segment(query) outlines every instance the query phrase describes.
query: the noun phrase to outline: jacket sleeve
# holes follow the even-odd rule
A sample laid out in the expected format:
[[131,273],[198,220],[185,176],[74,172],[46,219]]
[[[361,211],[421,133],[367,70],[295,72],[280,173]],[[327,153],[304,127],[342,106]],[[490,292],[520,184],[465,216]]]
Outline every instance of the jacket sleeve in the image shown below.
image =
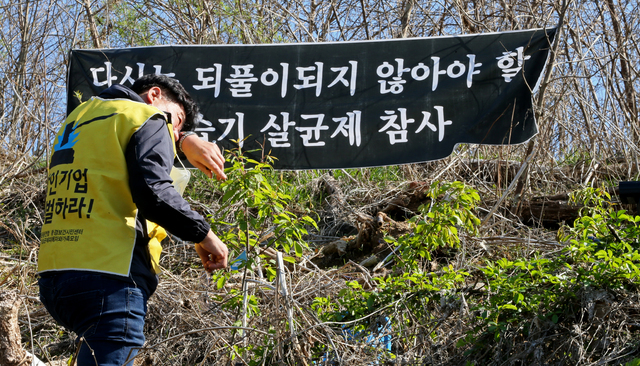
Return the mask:
[[210,227],[206,220],[199,214],[191,209],[189,205],[174,188],[170,174],[174,159],[173,143],[164,120],[159,117],[149,120],[133,134],[127,146],[125,154],[129,176],[129,183],[134,203],[144,218],[156,223],[181,239],[194,242],[201,242],[206,236]]

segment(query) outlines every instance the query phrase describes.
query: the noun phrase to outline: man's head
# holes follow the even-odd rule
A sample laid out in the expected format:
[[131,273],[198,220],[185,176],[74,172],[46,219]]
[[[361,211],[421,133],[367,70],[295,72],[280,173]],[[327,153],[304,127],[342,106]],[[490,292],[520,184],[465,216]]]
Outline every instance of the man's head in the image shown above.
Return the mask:
[[171,114],[171,121],[176,132],[183,131],[191,131],[195,129],[196,119],[199,113],[198,107],[182,85],[176,80],[163,75],[147,74],[135,81],[131,89],[142,97],[145,102]]

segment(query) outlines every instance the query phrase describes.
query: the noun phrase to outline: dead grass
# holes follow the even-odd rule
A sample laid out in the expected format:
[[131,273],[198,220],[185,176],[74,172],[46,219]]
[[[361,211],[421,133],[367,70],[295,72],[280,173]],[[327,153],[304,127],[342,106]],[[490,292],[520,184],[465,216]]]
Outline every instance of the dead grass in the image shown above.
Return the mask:
[[[149,302],[145,332],[147,341],[138,358],[144,365],[251,365],[262,347],[269,350],[264,364],[373,364],[384,361],[360,339],[343,333],[347,324],[320,321],[310,306],[315,297],[337,296],[347,281],[356,280],[374,289],[371,270],[345,259],[344,264],[323,268],[316,266],[320,251],[308,253],[302,262],[285,268],[280,278],[285,282],[288,296],[283,296],[282,283],[265,279],[258,270],[235,272],[220,290],[201,269],[192,244],[173,239],[164,245],[160,286]],[[430,323],[408,325],[406,339],[415,334],[411,344],[398,337],[392,341],[396,364],[457,365],[474,362],[479,365],[522,365],[524,360],[537,365],[578,365],[619,364],[636,356],[640,323],[640,295],[634,290],[621,293],[600,293],[584,292],[572,307],[575,311],[572,320],[561,325],[539,320],[533,313],[526,320],[531,329],[526,337],[521,329],[507,329],[501,339],[479,338],[477,344],[461,345],[460,341],[477,325],[477,314],[470,310],[465,298],[483,296],[482,280],[473,275],[485,259],[508,258],[528,258],[535,254],[553,256],[563,245],[556,240],[556,231],[524,225],[508,205],[520,197],[509,196],[482,228],[479,237],[464,237],[461,250],[443,260],[455,268],[468,270],[472,275],[462,296],[429,303]],[[19,318],[23,344],[44,361],[67,360],[74,350],[71,335],[53,321],[39,302],[35,270],[44,197],[45,175],[39,171],[17,177],[5,173],[0,186],[0,291],[17,290],[23,302]],[[478,189],[485,203],[477,213],[482,218],[503,193],[512,175],[496,175],[496,166],[473,167],[469,161],[454,157],[438,162],[402,167],[403,180],[387,185],[346,178],[335,181],[334,193],[318,212],[322,227],[308,239],[318,247],[338,238],[345,227],[357,228],[358,217],[372,215],[388,205],[411,182],[426,182],[432,179],[455,180],[464,177]],[[551,176],[538,167],[530,172],[527,196],[565,192],[579,186],[588,170],[575,167],[562,167],[563,174]],[[410,317],[399,300],[394,308],[384,309],[384,315],[400,319]],[[494,342],[487,354],[476,354],[469,360],[467,352],[483,342]],[[245,295],[252,313],[244,317],[242,303]],[[312,192],[320,192],[319,179],[308,183]],[[215,205],[214,201],[196,203],[203,210]],[[591,171],[591,184],[602,182],[599,175]],[[333,352],[325,355],[317,351],[326,344]],[[518,165],[514,162],[503,162],[501,167]],[[380,312],[367,316],[379,321]],[[627,177],[618,169],[617,178]]]

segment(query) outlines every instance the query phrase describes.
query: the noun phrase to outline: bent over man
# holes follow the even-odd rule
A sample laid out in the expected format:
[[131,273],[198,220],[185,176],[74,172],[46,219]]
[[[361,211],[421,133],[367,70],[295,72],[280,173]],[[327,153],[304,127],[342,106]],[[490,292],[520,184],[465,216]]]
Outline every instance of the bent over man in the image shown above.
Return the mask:
[[76,108],[68,117],[57,134],[49,167],[45,216],[38,262],[40,296],[44,305],[57,322],[76,333],[81,342],[77,365],[133,365],[132,359],[144,342],[143,329],[148,300],[158,285],[159,238],[165,235],[163,228],[184,240],[193,241],[206,271],[227,267],[227,248],[211,230],[206,220],[192,209],[174,188],[170,177],[177,146],[185,152],[188,159],[210,176],[214,173],[224,180],[223,161],[216,146],[180,132],[194,130],[198,108],[186,91],[176,80],[160,75],[144,75],[130,89],[121,85],[114,85]]

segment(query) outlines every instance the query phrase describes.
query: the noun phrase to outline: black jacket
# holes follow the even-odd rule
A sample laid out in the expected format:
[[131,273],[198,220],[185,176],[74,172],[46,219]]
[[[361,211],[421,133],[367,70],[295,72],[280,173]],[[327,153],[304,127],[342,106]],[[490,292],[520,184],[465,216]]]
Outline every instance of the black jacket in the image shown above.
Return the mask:
[[[132,135],[125,153],[129,176],[129,184],[134,202],[139,210],[136,222],[136,243],[129,280],[145,290],[149,296],[155,291],[158,283],[157,277],[151,270],[146,223],[147,219],[158,224],[174,235],[184,240],[200,243],[206,236],[210,228],[208,222],[200,215],[191,209],[189,205],[174,188],[169,174],[174,162],[174,151],[172,139],[167,132],[166,122],[162,117],[149,120]],[[129,88],[121,85],[113,85],[98,96],[105,99],[129,99],[143,103],[141,98]]]

